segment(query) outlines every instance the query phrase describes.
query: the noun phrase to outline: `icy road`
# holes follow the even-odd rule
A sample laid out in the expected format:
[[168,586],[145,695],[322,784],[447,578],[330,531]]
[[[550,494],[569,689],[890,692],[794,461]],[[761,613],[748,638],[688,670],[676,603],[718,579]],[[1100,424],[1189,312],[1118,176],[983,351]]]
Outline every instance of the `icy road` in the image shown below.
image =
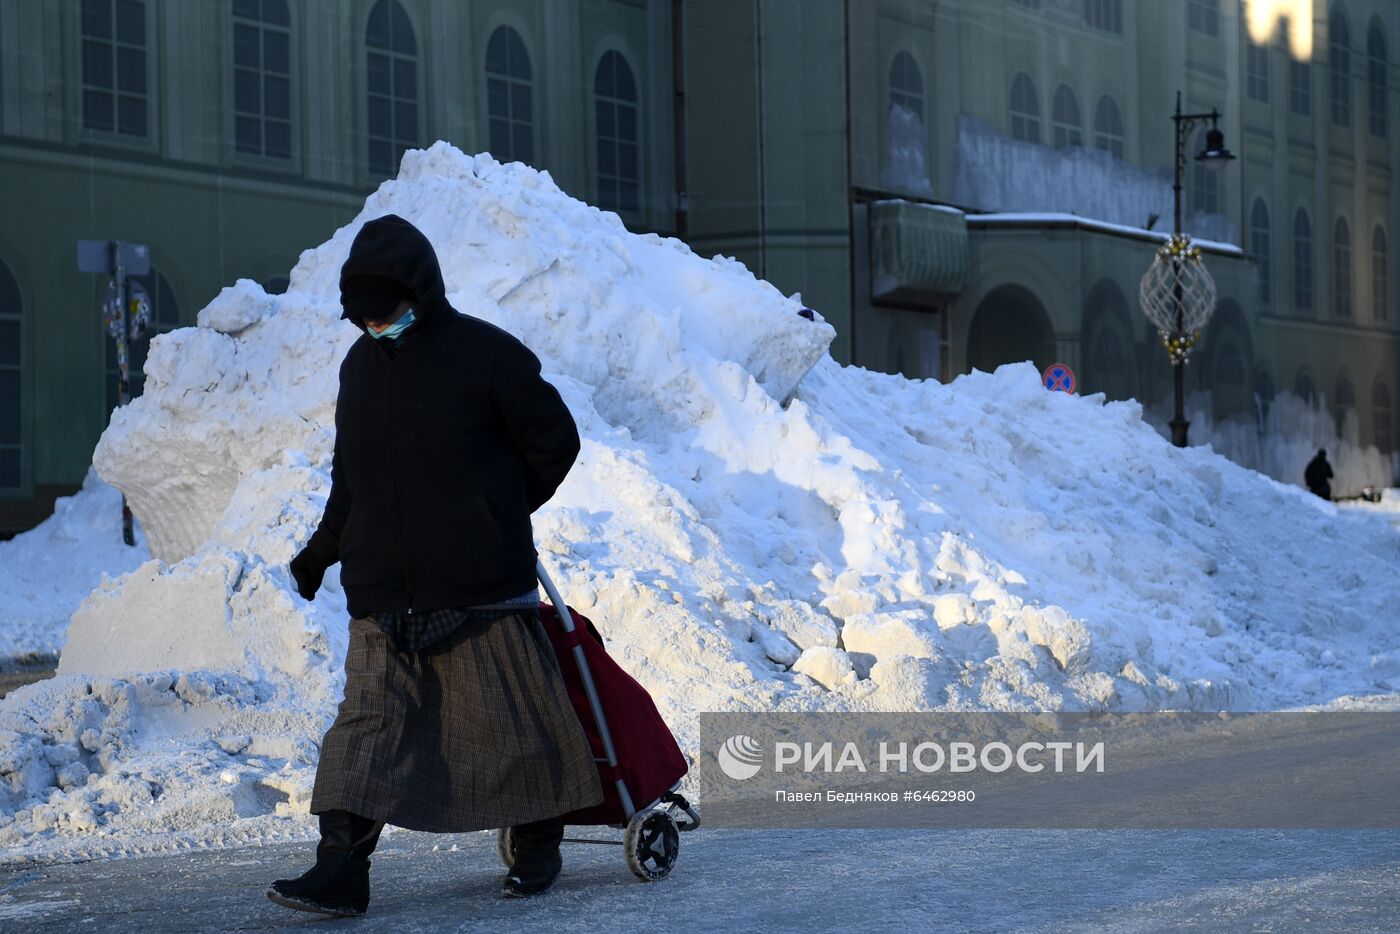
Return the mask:
[[374,897],[368,919],[330,923],[272,905],[261,894],[268,879],[299,873],[313,848],[307,843],[66,864],[0,868],[0,929],[58,931],[165,931],[384,929],[427,932],[519,928],[557,931],[938,930],[973,931],[1058,930],[1157,931],[1161,930],[1394,931],[1400,927],[1400,832],[1090,832],[1086,831],[878,832],[747,832],[702,830],[686,837],[675,875],[655,885],[633,881],[615,847],[571,845],[565,851],[565,874],[554,891],[531,902],[506,901],[497,896],[501,870],[489,834],[440,835],[397,832],[385,837],[374,863]]

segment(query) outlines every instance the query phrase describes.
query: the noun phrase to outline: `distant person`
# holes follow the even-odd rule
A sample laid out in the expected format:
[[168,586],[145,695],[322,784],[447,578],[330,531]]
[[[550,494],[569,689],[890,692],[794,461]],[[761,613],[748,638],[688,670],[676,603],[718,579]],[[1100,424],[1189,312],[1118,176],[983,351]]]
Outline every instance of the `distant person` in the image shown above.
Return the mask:
[[1304,477],[1308,489],[1317,496],[1330,501],[1331,497],[1331,490],[1330,481],[1334,474],[1331,466],[1326,457],[1325,449],[1319,449],[1316,455],[1306,467]]
[[503,882],[503,895],[528,896],[548,890],[560,872],[563,815],[603,801],[598,771],[537,610],[539,599],[531,513],[552,497],[581,450],[576,424],[557,390],[542,378],[539,359],[513,335],[449,305],[438,260],[429,240],[409,222],[393,214],[367,221],[356,235],[339,277],[343,315],[363,331],[340,364],[330,491],[319,526],[290,568],[300,595],[312,600],[327,569],[338,561],[350,618],[343,702],[321,745],[310,810],[319,816],[321,837],[314,866],[298,878],[275,881],[266,895],[286,907],[335,915],[361,915],[368,909],[370,856],[385,823],[432,833],[511,827],[516,859]]

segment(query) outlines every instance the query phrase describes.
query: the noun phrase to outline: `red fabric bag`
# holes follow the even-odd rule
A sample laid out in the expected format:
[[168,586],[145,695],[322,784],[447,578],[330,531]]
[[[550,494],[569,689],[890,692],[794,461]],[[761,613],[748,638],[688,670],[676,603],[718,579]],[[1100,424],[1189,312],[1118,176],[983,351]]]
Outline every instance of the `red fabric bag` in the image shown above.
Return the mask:
[[[602,804],[565,815],[566,824],[617,824],[626,822],[615,779],[622,777],[636,809],[649,806],[688,772],[688,763],[648,692],[608,655],[594,624],[576,611],[569,609],[575,628],[571,634],[565,631],[559,615],[552,606],[541,602],[538,613],[552,644],[572,702],[598,765],[604,796]],[[575,645],[582,647],[614,745],[618,767],[610,768],[573,651]]]

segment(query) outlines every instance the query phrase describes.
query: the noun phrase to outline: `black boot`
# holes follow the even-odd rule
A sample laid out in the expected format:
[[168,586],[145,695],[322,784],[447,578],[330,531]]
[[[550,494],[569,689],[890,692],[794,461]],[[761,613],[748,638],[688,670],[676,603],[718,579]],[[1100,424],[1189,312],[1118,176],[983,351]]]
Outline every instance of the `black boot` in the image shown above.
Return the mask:
[[266,892],[269,899],[286,907],[337,916],[357,916],[366,912],[369,901],[369,856],[375,848],[384,823],[340,810],[330,810],[320,814],[321,840],[317,848],[317,860],[314,866],[295,880],[275,880]]
[[559,846],[564,832],[564,822],[561,816],[511,827],[511,838],[514,862],[503,883],[503,895],[510,897],[526,897],[540,894],[548,890],[559,876],[562,866],[562,859]]

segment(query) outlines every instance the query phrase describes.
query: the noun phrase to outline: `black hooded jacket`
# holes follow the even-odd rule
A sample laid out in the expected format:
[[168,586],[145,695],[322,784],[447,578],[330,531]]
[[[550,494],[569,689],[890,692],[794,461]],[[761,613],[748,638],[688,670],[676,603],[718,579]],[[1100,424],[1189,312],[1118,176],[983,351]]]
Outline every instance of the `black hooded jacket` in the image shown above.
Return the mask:
[[307,547],[327,565],[339,560],[349,614],[357,618],[378,611],[418,611],[492,603],[534,588],[536,554],[529,515],[551,497],[578,456],[580,441],[574,421],[556,389],[541,377],[539,360],[523,343],[502,329],[457,311],[448,304],[436,254],[426,237],[408,221],[391,214],[367,222],[357,234],[341,271],[341,284],[353,276],[383,276],[403,283],[414,293],[414,322],[395,344],[363,334],[352,346],[340,366],[331,490],[321,522]]

